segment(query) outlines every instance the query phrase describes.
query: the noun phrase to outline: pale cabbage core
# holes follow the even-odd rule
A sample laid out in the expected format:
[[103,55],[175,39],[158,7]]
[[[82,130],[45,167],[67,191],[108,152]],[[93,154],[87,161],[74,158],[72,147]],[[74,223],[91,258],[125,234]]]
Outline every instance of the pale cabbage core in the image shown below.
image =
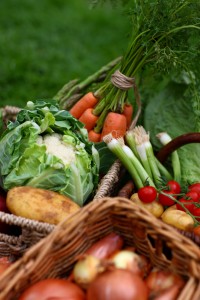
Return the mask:
[[72,145],[68,144],[63,141],[62,140],[62,135],[56,134],[58,133],[54,133],[52,134],[48,134],[43,137],[38,137],[37,142],[39,144],[45,144],[47,150],[46,150],[48,154],[51,154],[59,158],[63,161],[64,165],[67,165],[74,161],[75,161],[75,149]]

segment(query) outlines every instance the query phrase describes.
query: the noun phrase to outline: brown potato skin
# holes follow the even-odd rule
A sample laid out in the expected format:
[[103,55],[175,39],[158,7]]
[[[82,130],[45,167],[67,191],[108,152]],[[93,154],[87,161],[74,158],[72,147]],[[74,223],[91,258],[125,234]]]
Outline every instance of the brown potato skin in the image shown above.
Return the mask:
[[20,187],[15,187],[9,190],[7,194],[6,201],[7,206],[10,212],[15,215],[38,221],[56,225],[62,221],[71,214],[79,210],[80,208],[75,202],[66,196],[65,196],[53,191],[27,186],[22,186]]

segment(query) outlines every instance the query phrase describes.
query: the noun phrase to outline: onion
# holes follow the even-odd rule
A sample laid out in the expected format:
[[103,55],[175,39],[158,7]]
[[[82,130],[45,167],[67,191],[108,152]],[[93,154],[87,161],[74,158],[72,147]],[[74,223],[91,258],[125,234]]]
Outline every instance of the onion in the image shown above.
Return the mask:
[[100,259],[91,255],[83,255],[83,257],[78,260],[74,267],[73,272],[73,278],[76,283],[81,287],[85,289],[86,289],[89,283],[96,278],[96,277],[99,273],[104,271],[105,268],[103,266]]
[[36,299],[41,300],[85,300],[86,298],[85,294],[80,287],[79,287],[75,284],[63,279],[56,279],[53,278],[49,279],[45,279],[38,282],[34,284],[25,290],[21,295],[18,300],[32,300]]
[[131,271],[132,272],[141,276],[143,276],[143,274],[144,260],[137,254],[131,251],[127,250],[122,250],[118,252],[111,257],[111,262],[113,262],[115,267],[121,269],[126,269]]
[[184,286],[185,283],[183,279],[178,275],[167,270],[162,270],[154,269],[148,276],[145,281],[147,286],[148,287],[150,291],[150,295],[159,295],[161,292],[174,286],[178,287],[179,289]]
[[139,276],[146,277],[148,273],[149,274],[151,268],[151,264],[150,262],[145,256],[141,255],[138,254],[134,252],[135,248],[134,250],[127,248],[128,249],[121,250],[114,254],[111,258],[111,262],[113,262],[115,267],[118,268],[123,269],[127,269],[131,271],[136,274],[141,275]]
[[87,300],[144,300],[148,300],[148,291],[147,287],[141,277],[132,273],[132,272],[128,270],[119,269],[115,269],[112,271],[107,271],[97,276],[95,280],[90,284],[87,290],[86,297]]
[[119,250],[122,249],[124,242],[122,237],[117,234],[113,232],[103,238],[99,240],[90,247],[86,252],[86,254],[92,255],[100,259],[104,259],[107,258],[114,253]]
[[166,289],[154,297],[150,298],[153,300],[176,300],[180,292],[180,286],[178,286],[174,285],[174,286],[169,287],[171,288]]

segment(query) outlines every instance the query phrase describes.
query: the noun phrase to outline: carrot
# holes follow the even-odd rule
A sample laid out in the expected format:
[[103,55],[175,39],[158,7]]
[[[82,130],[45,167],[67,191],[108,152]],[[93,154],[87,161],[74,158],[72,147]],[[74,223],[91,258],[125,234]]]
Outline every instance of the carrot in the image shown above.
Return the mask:
[[91,142],[100,142],[101,137],[101,133],[96,133],[93,129],[88,132],[88,137]]
[[133,106],[130,104],[125,104],[124,107],[123,113],[125,116],[127,120],[127,129],[130,127],[132,119],[133,111]]
[[80,118],[80,117],[87,108],[92,108],[97,104],[98,100],[94,95],[92,92],[89,92],[86,94],[77,102],[75,104],[69,111],[71,114],[73,116],[78,119]]
[[123,197],[129,199],[133,192],[134,188],[134,184],[132,180],[128,180],[126,184],[119,190],[118,195],[119,197]]
[[125,134],[127,127],[127,123],[125,115],[114,112],[109,112],[105,119],[102,130],[101,136],[101,140],[104,139],[102,138],[111,132],[114,138],[118,138],[125,135]]
[[99,117],[94,115],[93,112],[93,108],[89,108],[85,110],[81,116],[80,115],[79,121],[83,123],[88,132],[93,129]]

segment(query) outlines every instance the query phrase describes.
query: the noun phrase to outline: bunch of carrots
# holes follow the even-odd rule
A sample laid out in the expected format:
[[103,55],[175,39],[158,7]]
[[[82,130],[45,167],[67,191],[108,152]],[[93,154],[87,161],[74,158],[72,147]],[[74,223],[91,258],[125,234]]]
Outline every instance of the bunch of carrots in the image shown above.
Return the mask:
[[89,140],[93,142],[99,142],[103,140],[103,137],[110,133],[117,138],[125,135],[126,131],[129,127],[131,123],[133,114],[133,105],[129,103],[124,104],[122,112],[109,111],[106,116],[101,127],[97,127],[100,116],[96,111],[95,108],[98,107],[99,98],[92,92],[87,92],[69,111],[72,115],[85,125],[86,130],[87,128]]
[[[190,41],[195,35],[196,31],[200,29],[196,24],[198,24],[197,6],[190,1],[184,0],[184,4],[179,2],[169,1],[155,1],[155,3],[148,1],[135,0],[130,14],[133,26],[131,29],[130,42],[120,62],[111,71],[100,86],[96,87],[94,93],[92,89],[87,93],[70,108],[69,112],[80,121],[85,124],[85,127],[88,131],[89,139],[94,142],[98,142],[102,141],[104,136],[111,133],[113,137],[123,137],[127,129],[132,129],[137,123],[141,110],[140,96],[137,87],[139,80],[147,65],[157,73],[163,75],[167,67],[168,72],[178,66],[180,72],[185,71],[191,79],[190,69],[191,57],[185,55],[187,47],[191,48]],[[134,92],[131,102],[129,92],[132,87]],[[137,85],[135,78],[137,75]],[[186,47],[183,49],[183,43]]]

